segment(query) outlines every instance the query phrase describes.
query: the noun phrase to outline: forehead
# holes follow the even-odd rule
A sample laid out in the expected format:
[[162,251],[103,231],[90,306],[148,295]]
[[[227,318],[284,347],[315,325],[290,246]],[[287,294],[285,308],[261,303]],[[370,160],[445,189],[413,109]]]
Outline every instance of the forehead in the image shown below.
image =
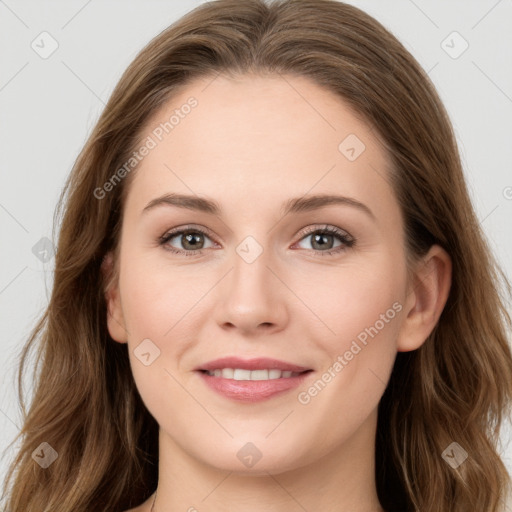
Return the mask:
[[342,192],[377,205],[395,200],[387,179],[389,164],[388,156],[372,128],[338,96],[304,77],[280,75],[270,76],[246,75],[235,78],[221,75],[194,80],[172,98],[147,123],[140,140],[151,141],[151,148],[138,164],[127,202],[140,204],[164,192],[174,191],[214,196],[220,203],[234,201],[237,209],[250,207],[252,199],[261,198],[267,202],[275,200],[279,205],[289,197],[313,193]]

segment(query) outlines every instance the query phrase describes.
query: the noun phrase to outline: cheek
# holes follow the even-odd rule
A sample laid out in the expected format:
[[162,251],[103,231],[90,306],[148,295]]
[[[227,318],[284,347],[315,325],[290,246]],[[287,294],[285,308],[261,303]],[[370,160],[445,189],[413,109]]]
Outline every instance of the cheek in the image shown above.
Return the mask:
[[[141,395],[152,413],[157,413],[159,407],[169,408],[165,401],[170,397],[165,394],[177,395],[173,400],[179,400],[179,388],[171,376],[177,376],[183,369],[181,364],[184,354],[197,343],[197,331],[202,323],[208,320],[209,316],[204,310],[206,302],[201,300],[215,284],[215,277],[207,273],[193,270],[193,266],[173,267],[160,260],[135,255],[131,258],[127,256],[120,275],[121,291],[123,298],[123,313],[128,332],[128,342],[132,372]],[[150,352],[149,360],[155,359],[147,367],[139,358],[140,354]],[[166,393],[161,393],[163,384],[167,387]]]
[[[332,309],[334,329],[343,344],[340,349],[350,350],[351,341],[358,340],[364,346],[369,346],[364,343],[370,339],[379,340],[375,345],[389,345],[397,331],[397,309],[400,309],[400,294],[398,288],[389,276],[377,275],[377,274],[366,276],[366,280],[359,275],[353,274],[347,282],[350,287],[337,304],[338,310]],[[393,309],[393,304],[397,304]]]
[[162,411],[168,411],[170,402],[180,407],[184,396],[172,376],[178,378],[177,363],[188,342],[188,334],[186,330],[190,325],[191,307],[198,299],[196,286],[183,278],[184,274],[175,269],[170,272],[168,268],[163,268],[144,258],[132,259],[126,258],[124,273],[122,268],[120,279],[123,302],[123,312],[128,332],[128,345],[130,362],[134,379],[141,398],[152,415],[160,422],[166,421]]
[[303,301],[316,315],[309,315],[314,322],[315,316],[319,321],[318,339],[324,339],[325,350],[334,356],[350,348],[351,341],[358,337],[364,342],[365,334],[375,326],[379,332],[380,339],[393,339],[399,328],[397,309],[401,309],[405,279],[405,269],[402,273],[401,265],[392,258],[382,257],[371,262],[367,265],[341,267],[337,269],[331,268],[330,273],[320,276],[316,279],[297,283],[297,293]]
[[132,342],[136,342],[140,336],[154,338],[161,341],[170,336],[180,318],[184,316],[198,300],[203,287],[200,276],[182,268],[174,268],[143,258],[134,259],[130,262],[127,257],[125,272],[120,275],[123,298],[123,311]]
[[405,270],[400,263],[392,258],[382,258],[381,263],[362,268],[343,269],[326,284],[316,287],[316,294],[311,294],[303,300],[315,305],[311,308],[318,312],[323,325],[322,334],[315,338],[321,346],[322,352],[326,355],[313,388],[299,390],[305,393],[300,403],[316,403],[313,407],[326,407],[330,404],[335,407],[348,408],[355,414],[354,421],[358,414],[365,416],[376,406],[383,393],[391,372],[396,354],[396,341],[400,329],[403,307],[403,291],[405,280]]

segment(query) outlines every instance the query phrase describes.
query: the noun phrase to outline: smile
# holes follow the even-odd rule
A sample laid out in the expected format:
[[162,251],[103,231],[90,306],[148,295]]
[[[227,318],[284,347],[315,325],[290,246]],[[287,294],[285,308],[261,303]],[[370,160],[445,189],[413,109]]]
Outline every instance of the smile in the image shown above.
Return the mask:
[[210,370],[206,371],[209,376],[234,380],[239,381],[261,381],[285,378],[297,377],[301,372],[284,371],[277,369],[265,369],[251,370],[235,368],[223,368],[221,369]]
[[227,368],[220,369],[196,371],[208,388],[217,394],[231,401],[252,403],[267,400],[278,395],[282,395],[300,386],[309,375],[314,374],[314,370],[308,370],[301,372],[293,372],[289,370],[267,369],[251,370]]

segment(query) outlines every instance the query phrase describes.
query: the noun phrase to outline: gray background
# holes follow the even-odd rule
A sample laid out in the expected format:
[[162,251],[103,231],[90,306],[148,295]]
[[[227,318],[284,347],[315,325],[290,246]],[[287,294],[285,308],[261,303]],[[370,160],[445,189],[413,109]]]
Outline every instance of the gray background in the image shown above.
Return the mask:
[[[102,0],[30,1],[0,0],[0,141],[1,153],[0,222],[1,234],[0,297],[0,372],[1,384],[0,407],[0,479],[4,479],[7,463],[15,450],[5,450],[21,425],[14,385],[16,360],[18,352],[47,303],[51,288],[53,261],[48,239],[52,239],[52,217],[59,193],[77,155],[121,74],[144,44],[179,17],[202,2],[191,0],[183,1]],[[366,1],[349,1],[375,17],[396,35],[429,73],[449,112],[456,132],[467,179],[477,213],[491,245],[508,276],[512,278],[512,238],[510,224],[512,210],[512,0],[404,0]],[[502,435],[501,454],[512,472],[512,430],[508,424]],[[54,53],[45,59],[39,54],[50,51],[52,44],[59,44]],[[51,36],[39,35],[46,30]]]

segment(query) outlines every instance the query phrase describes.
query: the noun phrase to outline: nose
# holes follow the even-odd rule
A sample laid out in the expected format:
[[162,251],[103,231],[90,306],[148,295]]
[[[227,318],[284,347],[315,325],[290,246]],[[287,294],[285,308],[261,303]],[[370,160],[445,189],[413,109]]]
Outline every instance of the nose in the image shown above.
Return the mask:
[[269,252],[264,251],[253,261],[235,253],[232,259],[232,268],[220,284],[216,300],[214,318],[217,324],[224,330],[237,330],[246,336],[255,335],[261,332],[267,334],[280,331],[285,328],[288,321],[288,310],[286,302],[287,293],[291,294],[283,283],[277,276],[279,272],[273,266]]

